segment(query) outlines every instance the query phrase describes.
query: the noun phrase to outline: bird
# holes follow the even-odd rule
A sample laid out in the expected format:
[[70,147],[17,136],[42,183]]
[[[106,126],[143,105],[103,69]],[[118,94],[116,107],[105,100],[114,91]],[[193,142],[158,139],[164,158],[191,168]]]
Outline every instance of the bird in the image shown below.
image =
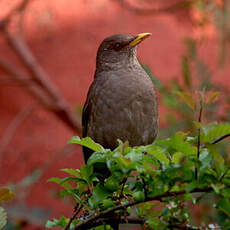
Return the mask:
[[[150,144],[156,139],[158,131],[158,108],[157,95],[152,81],[140,64],[137,58],[137,47],[140,43],[151,35],[151,33],[141,33],[133,36],[126,34],[115,34],[104,39],[101,43],[98,49],[96,59],[96,68],[93,81],[89,88],[83,109],[82,118],[82,137],[89,137],[104,147],[112,150],[116,148],[118,144],[118,139],[124,142],[127,141],[131,147]],[[93,151],[83,146],[83,153],[86,164]]]

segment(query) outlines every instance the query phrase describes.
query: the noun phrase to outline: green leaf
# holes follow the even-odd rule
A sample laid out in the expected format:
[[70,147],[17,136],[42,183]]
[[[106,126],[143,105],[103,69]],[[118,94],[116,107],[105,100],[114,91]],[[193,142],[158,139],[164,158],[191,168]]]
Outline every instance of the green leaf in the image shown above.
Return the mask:
[[183,160],[184,154],[180,152],[175,152],[172,157],[172,163],[177,164],[181,163],[182,158]]
[[80,176],[80,170],[78,169],[67,168],[65,169],[61,169],[61,171],[65,172],[71,175],[78,177]]
[[110,199],[106,199],[102,201],[102,208],[103,206],[102,210],[105,210],[114,206],[115,205],[115,201],[114,201]]
[[104,152],[101,152],[97,151],[99,152],[94,152],[90,157],[87,162],[87,165],[92,165],[98,163],[105,163],[106,161],[106,157]]
[[104,149],[101,145],[94,142],[90,137],[86,137],[81,139],[81,138],[77,136],[73,136],[75,137],[71,137],[73,138],[67,142],[70,143],[74,143],[79,144],[83,146],[87,147],[92,150],[95,151],[104,151]]
[[184,137],[181,134],[181,132],[179,132],[175,134],[171,139],[171,144],[172,148],[178,151],[179,152],[185,153],[184,154],[189,156],[190,155],[196,155],[197,149],[197,148],[193,146],[187,142],[186,142]]
[[186,190],[186,192],[190,193],[188,192],[190,192],[199,186],[199,182],[197,181],[192,181],[191,183],[187,185]]
[[[152,218],[147,220],[146,222],[147,226],[148,224],[150,228],[156,230],[160,228],[158,227],[163,227],[163,225],[161,221],[160,221],[158,217],[154,218]],[[164,229],[166,228],[162,228],[160,229]]]
[[230,203],[229,199],[225,198],[226,199],[222,199],[218,202],[217,207],[219,209],[223,212],[228,216],[230,217]]
[[199,159],[201,163],[201,165],[199,169],[200,174],[201,173],[204,172],[207,168],[211,168],[212,156],[212,154],[211,153],[206,150],[208,149],[204,149],[203,151],[202,149]]
[[3,229],[7,223],[7,214],[3,207],[0,206],[0,229]]
[[221,195],[222,195],[227,198],[230,198],[230,188],[225,188],[220,191]]
[[208,145],[208,147],[209,151],[213,154],[213,158],[215,167],[219,176],[223,174],[225,169],[225,161],[224,159],[220,154],[217,149],[215,145]]
[[99,204],[103,203],[103,201],[109,197],[110,194],[111,196],[110,192],[100,184],[97,184],[93,191],[92,195],[88,201],[90,206],[91,206],[91,208],[95,209],[97,208]]
[[170,162],[165,153],[161,151],[161,149],[156,146],[152,145],[149,145],[148,147],[147,145],[146,152],[150,154],[162,163],[167,164],[165,165],[169,165],[169,161]]
[[90,178],[91,178],[92,173],[93,175],[93,167],[89,165],[82,165],[80,169],[80,173],[83,179],[84,179],[89,183],[91,182]]
[[51,228],[57,226],[64,227],[68,224],[69,220],[70,219],[63,216],[61,216],[60,219],[53,219],[52,221],[48,220],[46,224],[46,228]]
[[49,182],[53,182],[58,184],[67,189],[71,189],[72,187],[69,183],[64,180],[63,182],[63,179],[57,177],[53,177],[47,180]]
[[203,132],[201,136],[201,138],[202,142],[207,143],[212,143],[210,142],[220,137],[225,135],[230,134],[230,123],[221,123],[219,124],[210,124],[207,126],[203,126]]

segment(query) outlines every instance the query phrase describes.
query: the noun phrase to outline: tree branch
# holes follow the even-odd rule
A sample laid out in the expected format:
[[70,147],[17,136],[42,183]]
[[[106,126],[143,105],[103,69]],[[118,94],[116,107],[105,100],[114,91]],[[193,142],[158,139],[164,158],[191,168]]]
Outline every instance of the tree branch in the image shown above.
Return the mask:
[[224,135],[220,137],[219,137],[211,142],[210,144],[215,144],[221,141],[230,136],[230,132],[229,134]]
[[[160,201],[164,198],[169,197],[173,197],[185,194],[186,192],[184,189],[183,191],[173,192],[169,192],[159,195],[157,195],[153,197],[148,197],[144,202],[134,201],[122,205],[118,205],[114,207],[101,212],[87,219],[76,225],[75,230],[83,230],[88,228],[89,224],[92,224],[96,222],[102,218],[109,218],[109,214],[110,215],[116,211],[120,210],[125,209],[128,207],[131,207],[141,203],[144,203],[150,201]],[[208,187],[206,188],[197,188],[191,191],[190,193],[210,192],[214,189],[212,187]]]
[[[10,21],[15,14],[15,13],[22,12],[28,4],[29,0],[23,0],[23,1],[7,14],[7,15],[4,19],[0,20],[0,31],[2,32],[8,43],[14,52],[21,62],[26,68],[34,82],[49,96],[45,99],[41,92],[34,92],[38,91],[38,87],[32,90],[34,95],[39,96],[39,99],[42,101],[43,105],[47,99],[49,104],[53,107],[52,111],[75,131],[81,133],[81,123],[80,118],[75,115],[71,110],[69,105],[60,93],[56,86],[50,80],[48,75],[45,71],[40,65],[32,53],[30,49],[22,37],[16,36],[11,34],[8,29],[8,25]],[[14,72],[14,76],[19,75],[14,71],[12,71],[12,68],[6,68],[10,73]],[[31,91],[32,87],[29,87]]]
[[82,209],[82,205],[77,204],[75,208],[74,209],[74,213],[72,217],[70,219],[64,230],[68,230],[69,229],[71,224],[75,218],[76,218],[78,214],[81,210]]

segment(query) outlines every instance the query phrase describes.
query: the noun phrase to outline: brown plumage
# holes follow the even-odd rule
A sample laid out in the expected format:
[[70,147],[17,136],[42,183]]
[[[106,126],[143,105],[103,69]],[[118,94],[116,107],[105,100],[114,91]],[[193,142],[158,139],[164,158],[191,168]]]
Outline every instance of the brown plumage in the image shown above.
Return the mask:
[[[82,120],[83,130],[83,137],[88,136],[105,148],[114,149],[118,144],[117,139],[124,141],[128,140],[130,146],[135,146],[151,144],[156,137],[158,129],[158,116],[157,99],[153,84],[151,80],[139,63],[136,56],[136,45],[150,35],[149,33],[144,33],[136,36],[132,36],[123,34],[114,35],[107,38],[101,43],[97,53],[96,69],[93,83],[91,84],[83,110]],[[84,158],[86,163],[93,151],[83,147]]]

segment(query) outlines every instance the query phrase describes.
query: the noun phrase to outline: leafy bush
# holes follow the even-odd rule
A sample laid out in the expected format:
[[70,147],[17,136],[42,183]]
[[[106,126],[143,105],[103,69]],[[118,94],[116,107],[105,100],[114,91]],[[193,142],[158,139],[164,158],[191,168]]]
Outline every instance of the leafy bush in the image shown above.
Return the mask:
[[[152,145],[134,147],[130,147],[128,143],[119,141],[119,145],[115,150],[105,149],[88,137],[84,138],[74,137],[68,142],[85,146],[95,151],[86,164],[79,169],[61,169],[70,175],[62,179],[55,177],[48,180],[62,186],[61,195],[73,197],[76,203],[72,218],[61,217],[47,222],[46,227],[50,228],[57,226],[74,229],[111,229],[110,225],[111,221],[123,223],[134,223],[142,225],[146,229],[201,229],[200,225],[195,227],[192,216],[194,206],[200,207],[207,197],[212,199],[212,205],[215,209],[215,214],[204,223],[203,229],[230,229],[230,160],[223,156],[215,145],[230,135],[230,123],[211,123],[207,125],[202,124],[202,113],[205,102],[212,102],[218,94],[212,93],[207,96],[201,93],[198,122],[193,122],[197,135],[190,136],[184,132],[177,132],[169,138],[155,141]],[[180,96],[188,106],[195,110],[192,96],[187,93],[179,92]]]

